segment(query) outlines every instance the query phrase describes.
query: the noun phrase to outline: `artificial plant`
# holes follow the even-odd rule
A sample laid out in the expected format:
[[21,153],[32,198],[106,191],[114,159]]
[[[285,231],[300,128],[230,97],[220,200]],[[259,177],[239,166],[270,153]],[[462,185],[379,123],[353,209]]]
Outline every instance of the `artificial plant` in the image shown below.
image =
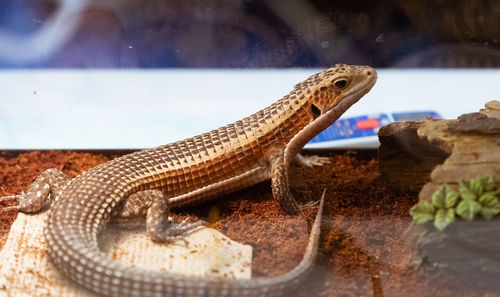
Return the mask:
[[433,193],[431,202],[422,200],[410,209],[410,213],[416,223],[421,224],[432,221],[438,230],[443,230],[451,223],[456,220],[457,215],[466,220],[473,220],[478,214],[486,220],[490,220],[500,213],[500,203],[498,197],[500,190],[496,188],[495,181],[491,176],[481,178],[473,178],[469,180],[459,182],[458,188],[458,192],[454,190],[446,183],[441,186]]

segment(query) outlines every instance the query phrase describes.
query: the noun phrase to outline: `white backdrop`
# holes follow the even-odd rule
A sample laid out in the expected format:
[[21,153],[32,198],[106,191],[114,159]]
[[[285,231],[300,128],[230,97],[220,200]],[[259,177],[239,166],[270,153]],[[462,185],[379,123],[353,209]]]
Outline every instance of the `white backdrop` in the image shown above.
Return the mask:
[[[0,70],[0,149],[40,149],[55,148],[100,149],[145,148],[163,144],[195,135],[234,121],[265,107],[290,91],[296,83],[319,69],[304,69],[214,70],[175,70]],[[401,111],[433,110],[448,118],[456,118],[459,114],[476,111],[490,100],[500,100],[500,70],[398,70],[380,69],[377,85],[344,115],[350,116]]]

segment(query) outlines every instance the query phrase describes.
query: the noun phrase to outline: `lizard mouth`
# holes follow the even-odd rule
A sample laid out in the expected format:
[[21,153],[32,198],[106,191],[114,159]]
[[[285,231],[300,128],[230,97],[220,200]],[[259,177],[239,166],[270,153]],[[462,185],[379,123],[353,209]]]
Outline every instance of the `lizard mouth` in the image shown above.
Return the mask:
[[312,104],[311,105],[311,110],[313,117],[313,121],[320,117],[322,113],[321,111],[316,105]]

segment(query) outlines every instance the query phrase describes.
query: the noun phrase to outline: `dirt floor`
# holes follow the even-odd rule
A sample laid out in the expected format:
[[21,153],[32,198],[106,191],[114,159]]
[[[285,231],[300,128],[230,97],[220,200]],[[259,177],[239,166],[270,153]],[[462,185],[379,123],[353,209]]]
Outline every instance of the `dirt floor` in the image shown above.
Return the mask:
[[[396,193],[388,191],[380,179],[377,160],[365,160],[354,152],[331,156],[331,162],[323,167],[307,168],[293,168],[290,173],[293,193],[298,200],[304,203],[319,198],[324,188],[327,189],[320,256],[317,265],[303,291],[297,292],[297,296],[482,296],[500,296],[493,292],[474,292],[456,282],[445,282],[414,269],[410,251],[405,241],[404,233],[410,224],[409,208],[416,203],[417,193]],[[280,275],[293,268],[302,258],[309,231],[304,224],[304,219],[311,225],[316,209],[311,209],[296,216],[286,215],[272,198],[269,183],[263,183],[250,188],[195,207],[174,211],[181,217],[194,216],[210,222],[210,226],[220,230],[232,239],[252,245],[254,249],[253,277],[266,277]],[[113,153],[91,153],[68,151],[32,151],[28,152],[0,152],[0,196],[12,195],[24,191],[38,174],[48,168],[59,168],[72,177],[83,171],[118,155]],[[9,228],[16,216],[16,211],[0,213],[0,247],[4,244]],[[2,202],[0,208],[14,203]]]

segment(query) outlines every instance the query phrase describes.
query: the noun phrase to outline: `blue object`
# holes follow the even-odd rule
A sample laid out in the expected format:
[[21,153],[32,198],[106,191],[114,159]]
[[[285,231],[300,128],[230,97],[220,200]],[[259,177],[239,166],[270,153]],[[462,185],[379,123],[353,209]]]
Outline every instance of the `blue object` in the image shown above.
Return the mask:
[[428,118],[440,119],[441,117],[436,111],[417,111],[415,112],[399,112],[387,114],[383,113],[346,118],[342,118],[338,120],[333,124],[311,140],[309,144],[316,144],[325,143],[325,147],[337,147],[342,146],[343,140],[350,140],[348,144],[349,147],[356,147],[356,139],[364,143],[371,138],[378,145],[378,140],[377,136],[380,128],[392,122],[399,121],[413,121],[424,120]]

